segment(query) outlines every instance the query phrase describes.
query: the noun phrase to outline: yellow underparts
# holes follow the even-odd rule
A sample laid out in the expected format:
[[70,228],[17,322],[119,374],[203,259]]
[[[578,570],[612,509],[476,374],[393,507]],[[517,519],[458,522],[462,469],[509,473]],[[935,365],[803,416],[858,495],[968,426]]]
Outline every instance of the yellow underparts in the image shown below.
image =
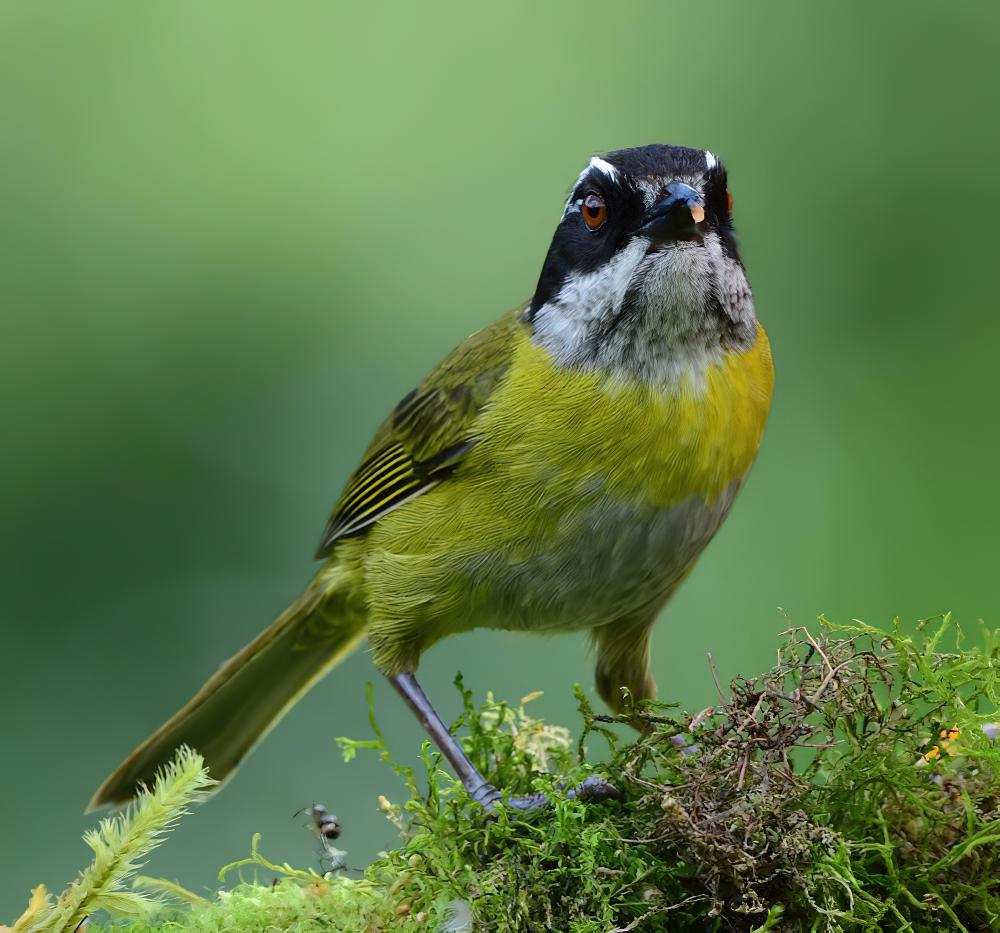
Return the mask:
[[504,462],[516,471],[519,464],[546,464],[554,477],[599,477],[608,493],[658,508],[676,504],[696,494],[710,504],[734,481],[743,478],[756,457],[770,405],[773,382],[773,365],[766,333],[759,326],[756,342],[748,352],[730,352],[722,361],[683,375],[672,392],[636,382],[627,384],[605,374],[557,368],[548,353],[523,337],[510,373],[479,424],[485,455]]
[[593,546],[592,536],[644,535],[646,525],[675,505],[702,499],[707,507],[748,472],[758,450],[770,401],[773,373],[767,338],[761,328],[754,346],[682,378],[674,391],[617,381],[605,375],[562,369],[525,334],[520,338],[508,375],[472,428],[478,443],[450,478],[378,520],[365,535],[343,541],[337,548],[337,561],[352,565],[368,606],[370,642],[377,665],[388,674],[415,667],[421,652],[444,635],[482,625],[505,628],[591,627],[613,620],[634,586],[628,573],[637,572],[636,586],[653,586],[640,566],[611,567]]

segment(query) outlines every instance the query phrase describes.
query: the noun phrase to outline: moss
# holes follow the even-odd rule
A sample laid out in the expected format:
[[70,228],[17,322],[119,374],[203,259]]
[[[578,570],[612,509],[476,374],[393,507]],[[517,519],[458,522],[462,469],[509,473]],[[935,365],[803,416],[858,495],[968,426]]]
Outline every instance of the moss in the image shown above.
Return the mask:
[[[280,880],[276,885],[236,884],[209,902],[160,885],[157,893],[182,899],[124,927],[132,931],[163,930],[562,930],[580,933],[639,930],[984,930],[1000,924],[1000,750],[994,742],[1000,656],[993,634],[984,630],[981,646],[967,647],[949,616],[919,625],[916,634],[822,621],[816,634],[797,628],[785,633],[775,668],[757,678],[736,680],[712,708],[691,714],[654,702],[629,706],[621,717],[597,715],[578,690],[582,722],[579,739],[492,698],[478,708],[459,680],[466,709],[455,726],[473,759],[498,785],[516,794],[545,791],[553,805],[526,816],[502,809],[490,819],[472,805],[426,745],[421,776],[393,762],[372,716],[373,739],[340,741],[346,758],[374,750],[398,773],[406,789],[402,805],[383,801],[384,814],[400,828],[400,846],[356,879],[271,864],[257,850],[224,873],[250,863]],[[594,773],[608,777],[623,791],[622,801],[583,802],[565,791]],[[600,743],[609,749],[603,764],[588,763],[585,748]],[[644,726],[639,739],[629,723]]]

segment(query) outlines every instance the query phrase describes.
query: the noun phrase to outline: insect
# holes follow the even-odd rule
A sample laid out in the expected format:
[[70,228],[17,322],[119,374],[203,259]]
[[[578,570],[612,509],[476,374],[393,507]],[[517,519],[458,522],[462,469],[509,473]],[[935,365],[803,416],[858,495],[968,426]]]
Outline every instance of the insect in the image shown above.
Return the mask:
[[321,862],[326,866],[328,871],[333,871],[344,867],[343,857],[345,853],[335,847],[332,843],[341,836],[342,827],[338,817],[334,814],[330,813],[324,805],[316,803],[297,811],[296,816],[306,812],[311,818],[313,823],[314,830],[320,842],[321,856]]
[[317,803],[297,811],[296,816],[302,813],[308,813],[312,819],[317,833],[324,842],[331,842],[340,837],[342,826],[336,815],[329,812],[324,805]]

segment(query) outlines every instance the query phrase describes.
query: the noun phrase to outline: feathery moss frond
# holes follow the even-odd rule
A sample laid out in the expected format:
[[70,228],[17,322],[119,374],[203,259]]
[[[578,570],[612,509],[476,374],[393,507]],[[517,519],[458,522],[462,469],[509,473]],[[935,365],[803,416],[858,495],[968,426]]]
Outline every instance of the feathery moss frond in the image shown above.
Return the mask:
[[98,827],[87,832],[83,839],[94,852],[94,860],[63,893],[52,907],[41,915],[29,929],[33,933],[71,933],[88,917],[100,909],[118,915],[139,916],[155,903],[140,892],[128,888],[126,884],[163,837],[188,810],[188,806],[205,793],[215,782],[210,779],[201,756],[189,748],[181,747],[173,760],[158,773],[152,789],[143,786],[133,804],[116,816],[102,819]]

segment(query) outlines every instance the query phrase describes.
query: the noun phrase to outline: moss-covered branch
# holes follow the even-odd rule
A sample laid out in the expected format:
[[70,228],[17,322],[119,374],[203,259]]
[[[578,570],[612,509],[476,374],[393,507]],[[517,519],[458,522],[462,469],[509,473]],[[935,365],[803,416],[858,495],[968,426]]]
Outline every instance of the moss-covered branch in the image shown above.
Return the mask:
[[[245,861],[278,884],[237,884],[208,901],[165,884],[147,883],[177,904],[128,923],[125,929],[220,930],[563,930],[581,933],[676,930],[984,930],[1000,925],[1000,751],[995,740],[1000,648],[987,630],[977,647],[966,646],[950,617],[920,625],[915,635],[823,621],[818,632],[786,631],[775,668],[757,678],[736,680],[713,707],[691,715],[658,703],[635,706],[619,717],[597,715],[578,691],[583,724],[578,743],[563,729],[542,724],[525,710],[491,700],[478,709],[464,688],[465,711],[455,725],[476,765],[510,793],[547,792],[553,806],[527,817],[502,809],[490,819],[472,805],[426,745],[423,775],[395,763],[373,720],[374,739],[341,742],[346,757],[374,749],[401,777],[407,799],[401,805],[382,801],[385,814],[401,831],[400,847],[370,866],[362,880],[272,864],[256,848]],[[117,909],[114,896],[87,889],[91,875],[83,873],[57,916],[43,894],[17,930],[65,929],[65,923],[97,908]],[[595,772],[608,777],[623,791],[623,801],[583,802],[564,792]],[[586,747],[607,744],[604,763],[588,763]],[[157,790],[131,818],[142,822]],[[638,740],[627,722],[646,727]],[[122,852],[123,865],[139,855]]]

